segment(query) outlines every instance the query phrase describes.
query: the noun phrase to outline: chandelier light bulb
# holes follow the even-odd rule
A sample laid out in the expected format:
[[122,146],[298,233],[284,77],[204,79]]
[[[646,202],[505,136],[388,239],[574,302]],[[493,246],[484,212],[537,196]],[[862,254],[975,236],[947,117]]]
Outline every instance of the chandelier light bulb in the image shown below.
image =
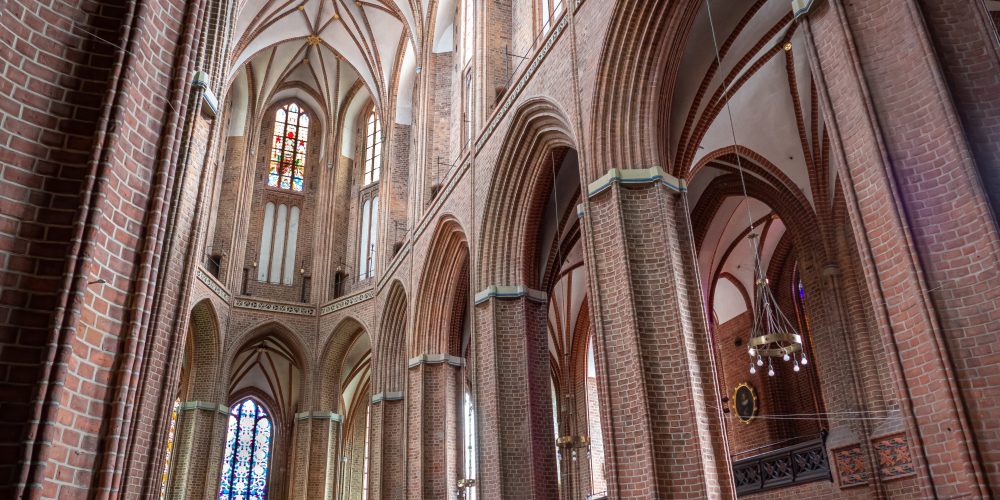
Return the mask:
[[790,361],[791,358],[788,353],[785,353],[783,356],[783,361],[787,362]]
[[749,350],[749,355],[752,356],[756,356],[757,352],[755,348],[751,347]]
[[805,355],[803,355],[800,362],[802,365],[806,365],[808,364],[808,360]]
[[768,375],[773,377],[775,374],[773,367],[769,367],[768,370]]
[[754,375],[756,372],[756,368],[752,363],[749,370],[749,371],[751,375]]
[[794,363],[793,369],[795,372],[799,372],[800,370],[800,366],[797,362],[795,365]]
[[756,363],[757,365],[758,366],[763,366],[763,361],[759,356]]

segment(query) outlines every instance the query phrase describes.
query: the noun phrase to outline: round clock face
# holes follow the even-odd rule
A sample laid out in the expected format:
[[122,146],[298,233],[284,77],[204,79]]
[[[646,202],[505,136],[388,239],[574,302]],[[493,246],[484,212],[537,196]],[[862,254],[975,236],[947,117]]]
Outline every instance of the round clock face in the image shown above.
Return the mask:
[[732,400],[734,413],[739,420],[744,423],[749,424],[756,414],[758,408],[757,403],[757,399],[754,389],[747,383],[741,383],[735,388]]

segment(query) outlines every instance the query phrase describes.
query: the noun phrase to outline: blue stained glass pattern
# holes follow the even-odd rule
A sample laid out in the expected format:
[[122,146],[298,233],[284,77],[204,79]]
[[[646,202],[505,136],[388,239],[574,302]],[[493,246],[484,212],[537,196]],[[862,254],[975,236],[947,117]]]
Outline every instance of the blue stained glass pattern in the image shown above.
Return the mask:
[[252,400],[247,399],[231,407],[224,459],[220,481],[219,500],[262,500],[266,499],[267,478],[272,431],[271,422],[264,409]]

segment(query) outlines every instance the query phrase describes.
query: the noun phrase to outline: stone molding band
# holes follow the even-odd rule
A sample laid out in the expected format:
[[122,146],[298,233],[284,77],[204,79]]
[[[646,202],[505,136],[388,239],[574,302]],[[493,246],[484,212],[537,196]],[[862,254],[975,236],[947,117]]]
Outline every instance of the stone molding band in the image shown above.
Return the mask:
[[424,364],[435,364],[446,363],[452,366],[461,367],[465,365],[465,360],[460,357],[443,354],[425,354],[408,359],[408,368],[412,368]]
[[381,392],[372,396],[371,403],[374,404],[379,403],[383,401],[403,401],[403,392]]
[[797,18],[807,13],[811,8],[815,0],[792,0],[791,4],[794,18]]
[[178,406],[178,411],[200,410],[209,411],[218,411],[219,413],[228,415],[230,411],[227,406],[209,402],[201,401],[187,401],[185,402],[181,402]]
[[215,117],[219,109],[219,101],[215,94],[211,89],[211,80],[209,75],[203,71],[199,71],[193,76],[192,87],[201,90],[204,103],[211,117]]
[[475,295],[475,304],[477,305],[491,298],[508,299],[525,297],[529,300],[536,302],[543,303],[547,302],[547,293],[526,287],[521,285],[511,286],[491,285]]
[[340,414],[332,412],[316,411],[311,412],[300,412],[295,414],[295,420],[297,421],[313,419],[314,420],[326,420],[338,422],[342,422],[344,418]]
[[628,185],[632,184],[639,185],[660,182],[665,186],[677,192],[685,192],[687,188],[686,181],[665,173],[658,165],[644,169],[624,169],[612,168],[603,176],[588,185],[588,199],[610,188],[613,183]]

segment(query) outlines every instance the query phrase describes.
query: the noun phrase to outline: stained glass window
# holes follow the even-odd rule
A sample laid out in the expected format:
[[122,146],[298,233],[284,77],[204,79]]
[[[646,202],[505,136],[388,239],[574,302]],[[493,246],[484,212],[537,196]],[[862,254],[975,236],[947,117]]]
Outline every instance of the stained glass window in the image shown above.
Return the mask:
[[268,186],[297,191],[303,191],[303,178],[306,156],[306,148],[308,140],[309,116],[294,103],[290,103],[276,110],[272,147],[271,159],[269,165]]
[[382,152],[382,134],[380,122],[376,112],[372,110],[367,120],[366,128],[365,159],[364,186],[371,184],[378,181],[380,176],[381,158]]
[[267,491],[267,480],[272,434],[272,424],[263,407],[249,398],[232,406],[229,419],[226,445],[222,467],[219,495],[219,500],[265,500]]
[[169,429],[163,468],[162,474],[160,496],[161,500],[165,498],[169,468],[176,427],[177,418],[180,399],[178,398],[173,405]]

